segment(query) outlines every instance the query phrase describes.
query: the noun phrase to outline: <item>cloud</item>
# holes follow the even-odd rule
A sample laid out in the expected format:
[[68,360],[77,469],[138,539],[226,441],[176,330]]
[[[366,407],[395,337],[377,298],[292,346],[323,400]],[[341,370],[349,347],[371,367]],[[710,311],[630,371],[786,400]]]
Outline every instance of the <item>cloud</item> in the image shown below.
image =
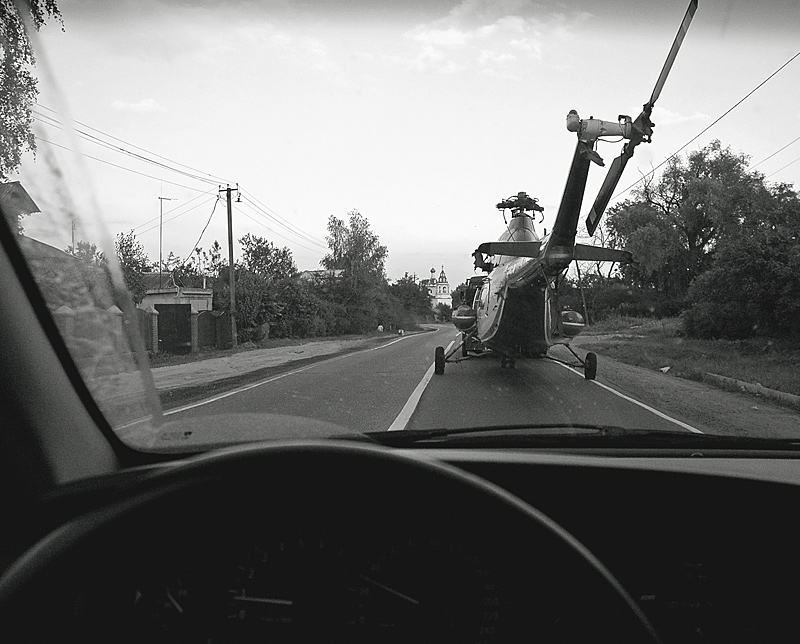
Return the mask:
[[532,57],[538,59],[542,57],[542,48],[541,41],[531,38],[522,38],[513,40],[508,43],[510,47],[520,52],[523,52]]
[[317,37],[303,35],[299,36],[279,30],[276,26],[265,22],[252,25],[246,24],[237,28],[234,40],[239,43],[245,43],[260,55],[264,55],[264,52],[276,52],[281,59],[299,66],[326,73],[340,71],[339,64],[335,62],[325,42]]
[[478,57],[478,62],[481,66],[500,65],[516,60],[516,56],[509,53],[499,52],[488,50],[481,50],[481,51]]
[[138,101],[131,102],[120,100],[114,100],[112,103],[112,107],[117,110],[138,113],[145,113],[164,112],[167,110],[153,98],[145,98]]
[[539,3],[529,0],[464,0],[440,18],[414,27],[404,35],[419,47],[413,55],[394,58],[405,61],[407,67],[448,73],[471,68],[508,77],[508,63],[542,59],[548,40],[572,38],[572,28],[590,17],[587,13],[564,14],[544,11]]
[[464,45],[470,40],[472,35],[468,32],[451,27],[444,29],[430,28],[422,26],[414,29],[408,34],[410,38],[424,45],[433,46],[460,46]]

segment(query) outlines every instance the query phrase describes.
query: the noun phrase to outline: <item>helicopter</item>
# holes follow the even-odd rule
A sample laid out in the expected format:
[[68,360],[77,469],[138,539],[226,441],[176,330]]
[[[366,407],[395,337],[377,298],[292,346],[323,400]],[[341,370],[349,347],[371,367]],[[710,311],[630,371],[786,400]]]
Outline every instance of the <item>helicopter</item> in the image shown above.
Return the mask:
[[475,267],[486,274],[469,278],[461,305],[453,312],[452,321],[461,333],[460,341],[447,352],[439,345],[435,350],[434,373],[442,376],[447,362],[463,360],[489,349],[501,355],[501,368],[514,368],[516,358],[544,358],[552,345],[563,344],[582,365],[586,379],[595,379],[597,371],[597,355],[590,352],[582,359],[570,346],[570,340],[584,329],[583,317],[573,311],[559,311],[558,289],[572,261],[605,261],[628,263],[634,258],[626,251],[576,243],[577,228],[590,165],[606,165],[595,149],[597,141],[605,137],[620,137],[626,141],[620,154],[613,161],[585,221],[588,234],[593,235],[628,162],[639,144],[651,142],[654,124],[650,118],[697,8],[697,0],[691,0],[650,97],[635,120],[626,115],[619,115],[616,122],[593,118],[581,119],[576,110],[570,110],[566,118],[567,131],[576,133],[578,139],[554,224],[550,233],[540,238],[534,228],[533,212],[544,212],[537,199],[521,192],[498,203],[497,209],[511,211],[511,217],[498,241],[481,243],[473,253]]

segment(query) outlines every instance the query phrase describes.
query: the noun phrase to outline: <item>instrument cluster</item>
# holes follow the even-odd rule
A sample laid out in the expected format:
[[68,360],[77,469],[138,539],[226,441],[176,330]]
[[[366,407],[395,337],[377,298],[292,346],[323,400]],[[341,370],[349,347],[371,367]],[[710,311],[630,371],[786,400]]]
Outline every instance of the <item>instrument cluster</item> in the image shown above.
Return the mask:
[[[507,576],[477,548],[464,541],[452,541],[441,538],[385,534],[341,537],[317,531],[275,537],[230,539],[221,554],[210,544],[187,548],[187,555],[171,560],[164,558],[136,571],[114,599],[95,598],[116,604],[110,608],[129,641],[168,642],[286,642],[309,641],[352,642],[472,642],[485,644],[508,639],[505,635],[517,630],[514,592]],[[96,601],[88,600],[83,604],[90,608]]]

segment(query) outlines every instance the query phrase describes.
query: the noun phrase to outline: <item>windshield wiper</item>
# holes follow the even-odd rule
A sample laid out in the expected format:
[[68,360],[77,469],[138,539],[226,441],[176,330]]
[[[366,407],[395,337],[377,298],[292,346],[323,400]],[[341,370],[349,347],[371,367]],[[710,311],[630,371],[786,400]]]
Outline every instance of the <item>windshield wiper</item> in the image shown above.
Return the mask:
[[503,447],[594,448],[656,448],[758,450],[800,450],[800,440],[758,438],[712,434],[701,434],[678,430],[656,430],[583,423],[537,423],[524,424],[480,426],[459,428],[369,432],[362,435],[370,440],[389,447],[408,447],[425,445]]

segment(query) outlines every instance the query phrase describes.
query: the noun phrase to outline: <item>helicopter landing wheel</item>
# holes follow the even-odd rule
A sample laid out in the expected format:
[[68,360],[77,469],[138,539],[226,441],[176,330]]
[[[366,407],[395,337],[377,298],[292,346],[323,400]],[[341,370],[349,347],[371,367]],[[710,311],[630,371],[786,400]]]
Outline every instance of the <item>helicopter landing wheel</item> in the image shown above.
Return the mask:
[[435,349],[435,353],[434,372],[436,375],[440,375],[444,374],[445,362],[445,354],[444,347],[438,346]]
[[586,354],[584,361],[584,375],[585,379],[589,380],[593,380],[596,378],[597,370],[597,357],[595,353],[591,352]]

